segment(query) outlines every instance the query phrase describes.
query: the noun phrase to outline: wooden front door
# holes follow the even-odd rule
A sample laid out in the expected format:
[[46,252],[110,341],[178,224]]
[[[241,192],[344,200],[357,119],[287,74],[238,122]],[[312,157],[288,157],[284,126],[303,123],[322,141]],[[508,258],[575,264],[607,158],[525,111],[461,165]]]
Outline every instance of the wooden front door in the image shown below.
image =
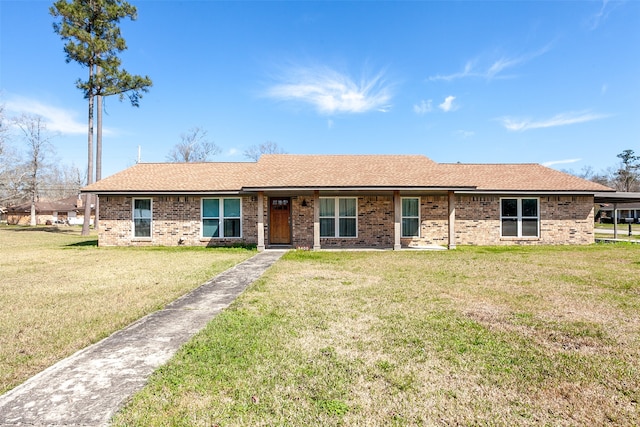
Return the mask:
[[269,240],[270,244],[291,244],[290,215],[290,198],[270,198],[270,212],[269,235]]

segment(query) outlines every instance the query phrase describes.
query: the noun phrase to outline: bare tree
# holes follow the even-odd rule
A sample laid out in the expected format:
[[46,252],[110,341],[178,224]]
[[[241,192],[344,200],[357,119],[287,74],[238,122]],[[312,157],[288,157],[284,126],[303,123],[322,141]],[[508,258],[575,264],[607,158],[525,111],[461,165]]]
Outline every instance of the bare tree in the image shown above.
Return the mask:
[[8,127],[6,125],[5,120],[4,105],[0,103],[0,158],[4,155],[7,135],[7,131]]
[[199,127],[195,127],[180,135],[181,141],[173,147],[167,156],[168,162],[204,162],[210,160],[211,157],[220,153],[222,149],[207,138],[207,131]]
[[28,174],[25,166],[18,152],[11,146],[5,145],[0,156],[0,206],[8,206],[18,204],[25,201],[27,181]]
[[11,201],[12,196],[9,196],[10,182],[13,175],[10,173],[11,165],[16,163],[10,157],[7,142],[7,131],[6,118],[4,112],[4,105],[0,104],[0,205]]
[[27,184],[27,189],[31,199],[31,226],[36,226],[36,215],[35,204],[39,196],[39,187],[41,183],[42,170],[45,166],[46,154],[53,151],[53,147],[51,144],[52,135],[46,129],[46,125],[40,116],[24,114],[14,120],[15,125],[22,131],[23,137],[27,147],[25,164],[28,175]]
[[268,141],[257,145],[253,145],[246,149],[243,154],[247,158],[256,161],[264,154],[284,154],[286,153],[276,142]]
[[61,199],[78,195],[81,187],[85,184],[85,179],[79,168],[74,165],[69,166],[64,164],[56,164],[54,163],[42,173],[42,180],[45,184],[40,186],[41,194],[48,199]]
[[569,169],[561,170],[564,172],[599,184],[610,187],[614,187],[613,179],[615,172],[613,168],[608,168],[597,173],[591,166],[584,166],[579,172]]

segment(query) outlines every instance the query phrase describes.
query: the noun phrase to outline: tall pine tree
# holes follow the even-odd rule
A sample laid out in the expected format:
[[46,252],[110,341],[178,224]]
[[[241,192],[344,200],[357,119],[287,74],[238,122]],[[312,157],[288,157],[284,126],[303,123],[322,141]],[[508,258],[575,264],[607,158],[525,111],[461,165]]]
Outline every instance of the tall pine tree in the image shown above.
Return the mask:
[[[117,0],[57,0],[50,9],[50,13],[59,20],[53,24],[54,30],[66,43],[64,47],[67,62],[76,62],[88,68],[88,80],[77,79],[76,85],[83,93],[88,102],[88,157],[87,184],[94,183],[94,164],[93,129],[95,99],[101,106],[102,98],[106,96],[118,95],[121,101],[127,96],[132,106],[139,106],[139,100],[152,84],[151,78],[131,74],[121,67],[121,61],[118,54],[127,49],[126,42],[122,36],[118,25],[123,18],[137,19],[137,9],[125,1]],[[91,207],[91,199],[88,195],[86,202],[82,235],[89,235]],[[100,137],[97,143],[96,169],[97,179],[101,179],[101,163],[102,141]],[[100,116],[99,127],[103,123]],[[96,209],[96,220],[99,213]],[[97,133],[101,137],[101,130]]]

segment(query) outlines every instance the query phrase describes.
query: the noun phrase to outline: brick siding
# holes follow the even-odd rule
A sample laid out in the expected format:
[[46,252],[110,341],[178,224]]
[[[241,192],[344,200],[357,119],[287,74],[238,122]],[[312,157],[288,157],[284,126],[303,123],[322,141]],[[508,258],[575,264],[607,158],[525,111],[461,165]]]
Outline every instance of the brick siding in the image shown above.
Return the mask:
[[[320,242],[322,248],[393,248],[394,240],[394,205],[392,196],[361,196],[357,198],[357,227],[358,225],[357,237],[353,238],[331,238],[321,237]],[[313,238],[311,241],[313,245]]]
[[[257,196],[241,196],[242,224],[242,238],[201,238],[201,197],[191,196],[152,196],[152,238],[133,238],[132,219],[132,202],[134,198],[129,196],[101,196],[100,201],[100,228],[98,232],[100,246],[154,245],[169,246],[185,245],[190,246],[226,246],[242,244],[257,244]],[[146,198],[142,196],[135,198]]]
[[[100,219],[99,242],[100,246],[153,245],[173,246],[181,244],[195,246],[220,246],[242,244],[257,244],[257,196],[242,195],[242,238],[201,238],[201,196],[152,196],[152,237],[148,239],[133,238],[132,221],[132,196],[101,196],[100,201]],[[500,195],[456,195],[456,245],[564,244],[588,244],[594,242],[594,213],[593,196],[540,196],[540,238],[501,238],[500,233]],[[321,238],[321,248],[392,248],[394,243],[394,206],[393,197],[389,195],[358,196],[358,238]],[[425,195],[420,198],[420,238],[401,238],[402,247],[416,247],[428,245],[448,245],[448,197],[444,195]],[[312,196],[292,196],[291,202],[292,247],[313,248],[313,230],[314,202]],[[269,197],[265,195],[263,201],[265,242],[268,246],[269,226],[268,221]]]
[[511,245],[518,244],[522,245],[535,244],[589,244],[594,242],[594,204],[592,196],[547,196],[539,197],[540,203],[540,237],[526,238],[500,237],[500,196],[496,195],[464,196],[457,195],[456,200],[456,244],[461,245]]

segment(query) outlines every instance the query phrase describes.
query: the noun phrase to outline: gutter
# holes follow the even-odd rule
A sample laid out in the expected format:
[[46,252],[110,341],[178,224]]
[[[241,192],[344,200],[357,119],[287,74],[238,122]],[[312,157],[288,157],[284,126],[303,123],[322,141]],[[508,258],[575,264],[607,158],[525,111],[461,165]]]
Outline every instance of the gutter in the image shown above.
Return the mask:
[[575,190],[556,190],[558,191],[550,190],[487,190],[477,189],[473,191],[456,191],[456,194],[488,194],[511,195],[527,194],[530,195],[580,195],[595,196],[596,192],[595,191]]

